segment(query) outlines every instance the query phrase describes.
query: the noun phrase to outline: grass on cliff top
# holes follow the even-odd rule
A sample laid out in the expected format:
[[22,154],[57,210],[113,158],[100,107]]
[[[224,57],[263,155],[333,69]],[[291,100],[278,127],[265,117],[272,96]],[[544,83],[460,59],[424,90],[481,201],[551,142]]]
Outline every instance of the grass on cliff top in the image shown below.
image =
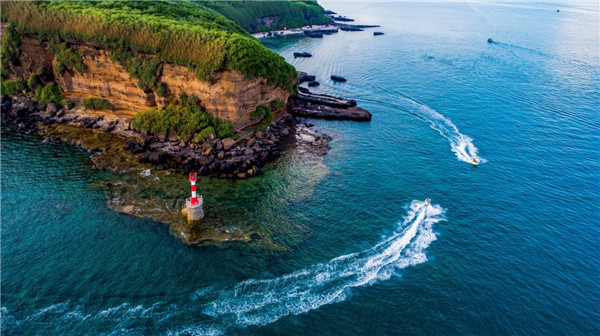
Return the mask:
[[173,132],[177,133],[180,139],[186,141],[192,137],[199,143],[213,136],[220,138],[235,137],[230,121],[220,120],[209,115],[198,105],[198,100],[195,96],[182,94],[178,101],[172,103],[163,109],[151,109],[140,112],[132,118],[132,124],[134,129],[145,132],[152,135],[164,132]]
[[50,39],[57,34],[64,40],[84,40],[107,48],[127,47],[134,51],[156,53],[161,61],[169,62],[194,68],[201,79],[206,80],[217,71],[227,69],[239,71],[248,78],[264,77],[270,85],[279,86],[292,91],[297,75],[295,69],[280,56],[263,46],[234,22],[196,2],[183,0],[184,1],[46,1],[35,2],[15,1],[4,1],[0,4],[2,11],[2,21],[14,23],[21,29],[27,32],[39,34]]
[[[265,31],[274,29],[279,30],[285,27],[289,29],[301,27],[305,25],[312,25],[327,24],[332,22],[331,18],[324,14],[324,9],[315,1],[200,1],[203,6],[210,8],[241,25],[246,31],[255,32]],[[266,23],[271,19],[269,27]],[[258,18],[267,18],[262,20]]]

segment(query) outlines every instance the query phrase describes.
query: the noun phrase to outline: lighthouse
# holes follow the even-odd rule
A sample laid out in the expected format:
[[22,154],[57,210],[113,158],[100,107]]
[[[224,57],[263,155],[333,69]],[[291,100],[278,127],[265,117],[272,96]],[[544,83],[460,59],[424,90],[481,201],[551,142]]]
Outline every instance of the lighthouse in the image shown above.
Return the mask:
[[196,224],[200,222],[204,217],[203,204],[203,200],[202,196],[198,197],[196,189],[197,173],[193,172],[189,174],[189,180],[191,184],[191,197],[186,199],[186,205],[182,212],[183,215],[187,216],[187,220],[190,225]]

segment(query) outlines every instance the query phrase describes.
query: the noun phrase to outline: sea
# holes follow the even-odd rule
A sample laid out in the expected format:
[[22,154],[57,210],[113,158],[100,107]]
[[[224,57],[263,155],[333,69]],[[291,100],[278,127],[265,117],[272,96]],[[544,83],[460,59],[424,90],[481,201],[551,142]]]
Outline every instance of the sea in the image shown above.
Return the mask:
[[[321,85],[311,91],[351,98],[374,115],[371,122],[305,120],[333,137],[328,154],[319,160],[291,151],[265,169],[263,176],[243,181],[204,179],[198,186],[208,208],[222,209],[219,220],[241,228],[250,223],[268,231],[278,248],[231,242],[188,247],[162,223],[118,213],[107,206],[103,191],[96,183],[108,174],[94,170],[88,152],[70,144],[44,141],[39,137],[3,129],[1,145],[1,329],[3,335],[600,335],[600,58],[599,3],[497,2],[333,2],[320,4],[361,24],[381,25],[358,32],[343,31],[320,38],[293,36],[260,40],[300,70],[315,75]],[[312,58],[293,58],[296,51],[310,52]],[[331,81],[331,74],[346,77],[345,84]],[[470,163],[473,157],[480,158],[478,167]]]

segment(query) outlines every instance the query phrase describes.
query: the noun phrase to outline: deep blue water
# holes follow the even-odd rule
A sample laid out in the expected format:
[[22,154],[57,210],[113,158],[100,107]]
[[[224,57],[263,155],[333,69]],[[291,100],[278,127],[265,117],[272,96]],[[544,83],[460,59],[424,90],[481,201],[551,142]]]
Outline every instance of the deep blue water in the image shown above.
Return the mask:
[[[213,181],[222,203],[267,222],[275,239],[286,248],[280,252],[238,244],[215,247],[186,247],[162,224],[116,213],[106,206],[103,192],[90,186],[104,174],[92,171],[87,152],[66,144],[41,142],[38,137],[4,132],[2,137],[2,332],[7,335],[104,334],[313,334],[464,335],[469,334],[600,335],[600,205],[600,105],[599,13],[598,4],[352,3],[324,3],[325,7],[362,22],[382,25],[362,32],[344,32],[318,39],[292,37],[263,42],[299,69],[316,75],[321,84],[315,91],[353,98],[374,114],[371,123],[311,121],[334,138],[322,165],[308,170],[302,158],[290,153],[262,177],[248,181]],[[475,168],[465,162],[476,150],[483,163]],[[313,58],[293,59],[294,51],[309,51]],[[333,83],[330,74],[344,75],[349,82]],[[423,210],[422,199],[430,196],[433,205]],[[224,221],[244,221],[232,215]],[[374,30],[386,32],[374,38]]]

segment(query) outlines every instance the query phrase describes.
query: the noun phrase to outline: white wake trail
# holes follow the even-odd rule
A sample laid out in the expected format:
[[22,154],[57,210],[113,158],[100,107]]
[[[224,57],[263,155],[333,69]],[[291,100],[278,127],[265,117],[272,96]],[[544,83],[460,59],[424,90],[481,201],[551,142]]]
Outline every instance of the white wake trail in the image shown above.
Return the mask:
[[449,140],[452,150],[460,161],[471,163],[473,162],[473,157],[477,159],[478,163],[484,163],[486,160],[478,156],[478,150],[473,143],[471,138],[459,132],[458,128],[452,123],[452,121],[433,109],[425,105],[411,99],[407,97],[403,97],[406,103],[408,103],[416,111],[414,112],[430,123],[431,128],[436,130],[445,138]]
[[443,210],[439,205],[426,205],[421,201],[413,201],[408,208],[408,213],[393,234],[367,250],[338,257],[329,261],[276,278],[263,280],[248,280],[240,283],[233,288],[214,293],[212,289],[206,289],[198,292],[193,300],[208,300],[201,304],[178,305],[161,302],[148,306],[126,303],[95,312],[86,311],[83,306],[67,302],[52,305],[38,310],[33,314],[21,320],[17,319],[3,306],[0,313],[4,327],[28,330],[38,321],[56,320],[56,334],[64,333],[68,330],[76,331],[82,321],[103,321],[108,329],[114,328],[115,333],[141,334],[136,321],[149,320],[158,325],[187,316],[198,316],[201,320],[183,328],[167,331],[166,335],[224,335],[229,328],[241,328],[253,325],[266,325],[288,315],[297,315],[331,303],[343,301],[351,288],[369,285],[391,278],[397,270],[427,261],[424,251],[436,238],[431,225],[444,219]]
[[320,307],[324,305],[345,300],[348,288],[370,285],[390,278],[396,270],[427,261],[424,251],[436,237],[432,230],[432,225],[443,219],[443,209],[437,205],[425,205],[420,201],[413,201],[404,220],[393,235],[367,250],[338,257],[326,263],[320,264],[273,279],[261,280],[248,280],[236,285],[233,289],[221,291],[214,301],[207,304],[203,312],[220,320],[225,325],[242,327],[250,325],[265,325],[291,314],[300,314]]

